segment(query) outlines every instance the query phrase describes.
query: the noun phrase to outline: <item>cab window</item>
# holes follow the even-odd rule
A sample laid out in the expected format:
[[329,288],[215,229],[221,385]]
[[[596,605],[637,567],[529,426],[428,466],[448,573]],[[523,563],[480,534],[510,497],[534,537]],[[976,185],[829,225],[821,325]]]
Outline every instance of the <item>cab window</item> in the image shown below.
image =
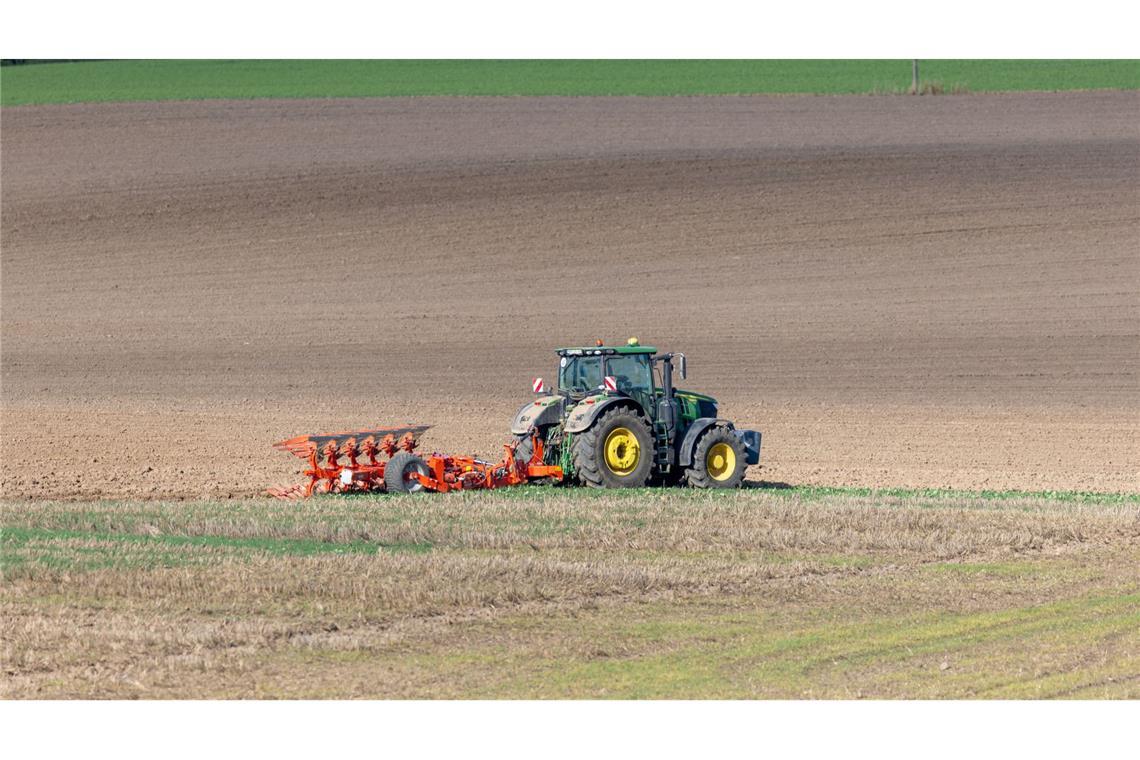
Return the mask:
[[578,392],[586,392],[598,388],[602,383],[601,356],[583,356],[575,357],[564,357],[560,360],[559,387],[562,390]]
[[653,393],[653,382],[650,364],[646,355],[635,354],[608,356],[607,361],[607,374],[616,377],[618,389],[631,395],[638,392],[647,393]]

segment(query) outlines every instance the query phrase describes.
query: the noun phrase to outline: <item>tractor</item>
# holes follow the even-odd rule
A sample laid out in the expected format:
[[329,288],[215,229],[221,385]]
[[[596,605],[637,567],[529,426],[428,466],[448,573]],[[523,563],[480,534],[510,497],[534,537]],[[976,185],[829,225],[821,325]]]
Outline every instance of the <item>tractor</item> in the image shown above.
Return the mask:
[[555,349],[559,357],[558,386],[548,393],[541,378],[533,380],[537,397],[517,411],[509,431],[516,437],[515,458],[520,463],[535,461],[536,446],[545,465],[560,467],[566,480],[598,488],[642,487],[652,483],[664,485],[684,484],[700,488],[733,488],[741,486],[747,465],[759,463],[761,435],[758,431],[736,429],[731,421],[718,417],[717,401],[710,396],[673,387],[674,368],[683,381],[688,374],[684,353],[660,353],[631,337],[626,345],[610,346],[599,341],[593,346]]
[[576,482],[600,489],[683,484],[701,488],[732,488],[741,486],[746,466],[759,462],[761,434],[753,430],[737,430],[731,421],[719,418],[715,398],[673,387],[674,361],[681,379],[686,379],[686,358],[682,353],[662,353],[631,338],[626,345],[556,349],[560,358],[557,391],[547,394],[542,379],[534,379],[536,398],[519,409],[510,428],[514,439],[504,445],[503,459],[498,462],[438,453],[418,455],[419,437],[430,426],[407,423],[403,426],[296,436],[273,445],[307,462],[306,483],[268,488],[267,494],[285,499],[305,498],[315,494],[371,492],[406,493],[498,488],[537,482],[555,483]]

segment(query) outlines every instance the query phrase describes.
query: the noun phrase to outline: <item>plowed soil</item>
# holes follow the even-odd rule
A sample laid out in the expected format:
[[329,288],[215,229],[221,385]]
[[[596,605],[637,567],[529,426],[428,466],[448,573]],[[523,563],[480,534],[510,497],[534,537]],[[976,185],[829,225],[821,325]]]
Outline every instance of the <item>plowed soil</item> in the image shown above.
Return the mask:
[[763,464],[749,473],[750,481],[844,485],[1137,491],[1140,480],[1140,94],[1123,92],[932,97],[551,98],[275,101],[14,107],[2,112],[2,497],[169,497],[246,495],[294,478],[298,462],[269,445],[293,434],[412,422],[431,423],[426,447],[498,458],[510,416],[529,395],[531,377],[554,374],[553,346],[632,336],[690,357],[689,387],[718,396],[724,415],[764,432]]

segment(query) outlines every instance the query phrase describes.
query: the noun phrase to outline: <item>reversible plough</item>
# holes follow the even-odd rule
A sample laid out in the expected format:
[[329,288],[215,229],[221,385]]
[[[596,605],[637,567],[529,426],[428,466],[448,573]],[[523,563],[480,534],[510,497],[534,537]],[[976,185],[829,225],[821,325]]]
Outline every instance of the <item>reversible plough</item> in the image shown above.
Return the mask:
[[417,455],[418,437],[431,426],[408,425],[403,427],[299,436],[274,444],[274,448],[294,454],[307,462],[308,483],[268,489],[270,495],[286,499],[303,498],[319,493],[387,492],[408,493],[426,490],[444,493],[455,490],[497,488],[521,484],[540,479],[557,482],[563,478],[562,468],[543,463],[544,443],[539,436],[531,438],[530,455],[527,459],[518,455],[520,439],[504,445],[504,460],[493,463],[470,457],[434,453],[424,456]]

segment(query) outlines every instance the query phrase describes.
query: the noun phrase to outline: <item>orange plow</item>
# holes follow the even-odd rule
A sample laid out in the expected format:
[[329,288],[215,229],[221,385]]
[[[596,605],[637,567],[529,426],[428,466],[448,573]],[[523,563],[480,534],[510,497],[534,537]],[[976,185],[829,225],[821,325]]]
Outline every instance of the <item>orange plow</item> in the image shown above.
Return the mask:
[[525,461],[516,456],[519,441],[504,444],[504,458],[496,464],[471,457],[453,456],[434,453],[424,456],[414,453],[419,446],[418,437],[431,426],[408,425],[403,427],[299,436],[274,444],[274,448],[291,453],[307,462],[308,483],[268,489],[267,494],[285,499],[305,498],[317,493],[389,492],[408,493],[426,490],[444,493],[454,490],[496,488],[526,483],[538,479],[561,481],[563,474],[561,467],[544,464],[542,439],[534,435],[531,457]]

